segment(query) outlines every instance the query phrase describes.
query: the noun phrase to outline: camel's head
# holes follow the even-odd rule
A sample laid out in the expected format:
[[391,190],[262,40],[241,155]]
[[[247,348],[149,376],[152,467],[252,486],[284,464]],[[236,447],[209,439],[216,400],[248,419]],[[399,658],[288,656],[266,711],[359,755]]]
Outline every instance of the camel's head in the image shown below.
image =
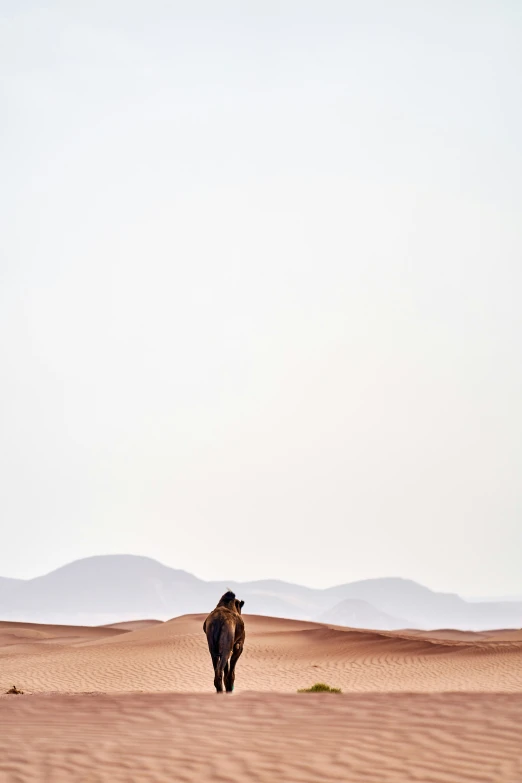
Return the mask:
[[230,590],[223,595],[219,601],[217,606],[223,606],[233,611],[237,611],[237,613],[241,614],[241,609],[245,602],[236,599],[235,593]]

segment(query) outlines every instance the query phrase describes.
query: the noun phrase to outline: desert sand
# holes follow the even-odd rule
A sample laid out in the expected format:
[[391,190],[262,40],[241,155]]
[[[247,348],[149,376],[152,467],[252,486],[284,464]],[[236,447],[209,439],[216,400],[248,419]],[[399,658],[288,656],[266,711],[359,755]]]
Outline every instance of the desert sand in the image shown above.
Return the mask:
[[[204,615],[187,615],[165,623],[147,620],[98,627],[50,626],[21,623],[0,623],[0,694],[15,684],[25,695],[0,697],[0,779],[9,783],[24,781],[293,781],[438,782],[494,783],[522,781],[522,631],[458,632],[453,630],[388,632],[356,630],[313,623],[246,615],[247,645],[237,667],[236,692],[218,697],[213,691],[213,674],[202,626]],[[296,690],[320,681],[342,688],[343,694],[296,694]]]

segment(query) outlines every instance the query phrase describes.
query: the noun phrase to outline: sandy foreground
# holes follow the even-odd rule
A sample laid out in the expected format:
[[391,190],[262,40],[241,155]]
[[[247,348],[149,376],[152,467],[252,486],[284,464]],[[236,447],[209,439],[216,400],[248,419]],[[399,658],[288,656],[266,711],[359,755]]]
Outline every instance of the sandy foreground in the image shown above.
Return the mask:
[[[246,616],[247,639],[244,654],[238,664],[235,694],[218,696],[213,693],[211,664],[202,628],[203,616],[190,615],[164,623],[147,621],[96,628],[0,623],[0,694],[14,684],[26,695],[0,697],[0,781],[7,783],[23,781],[245,781],[318,783],[322,781],[456,783],[522,783],[522,631],[497,631],[475,634],[452,631],[418,632],[380,632],[351,630],[305,622]],[[343,695],[294,693],[318,680],[343,689]]]

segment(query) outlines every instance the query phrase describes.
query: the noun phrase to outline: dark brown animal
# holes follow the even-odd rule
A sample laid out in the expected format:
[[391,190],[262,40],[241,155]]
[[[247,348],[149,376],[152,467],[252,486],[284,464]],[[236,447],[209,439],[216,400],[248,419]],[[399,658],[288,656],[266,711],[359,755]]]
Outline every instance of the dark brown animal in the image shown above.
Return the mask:
[[245,637],[244,621],[241,616],[241,610],[245,601],[239,601],[232,591],[227,591],[220,599],[215,609],[209,614],[204,623],[203,628],[206,635],[214,669],[214,683],[217,693],[223,692],[223,679],[226,692],[234,691],[235,669],[237,661],[242,653]]

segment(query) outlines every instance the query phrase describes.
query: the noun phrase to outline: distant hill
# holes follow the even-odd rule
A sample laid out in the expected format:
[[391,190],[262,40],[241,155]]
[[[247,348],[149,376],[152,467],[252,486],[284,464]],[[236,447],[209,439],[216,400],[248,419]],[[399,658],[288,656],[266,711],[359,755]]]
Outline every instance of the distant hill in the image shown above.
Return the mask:
[[493,628],[522,627],[522,602],[468,602],[456,594],[435,592],[411,580],[396,578],[382,578],[358,581],[329,589],[325,591],[330,596],[339,600],[348,598],[364,600],[380,610],[395,617],[409,618],[410,627],[422,629],[433,629],[449,627],[464,630],[484,630]]
[[410,623],[403,619],[395,618],[377,609],[366,601],[358,599],[345,599],[330,609],[325,612],[317,618],[320,622],[356,628],[362,628],[384,630],[397,630],[407,628]]
[[0,620],[98,625],[147,618],[166,619],[188,613],[205,613],[214,607],[219,596],[230,586],[245,601],[245,613],[326,622],[385,630],[402,627],[425,629],[450,627],[463,630],[480,630],[522,627],[522,602],[469,602],[454,594],[437,593],[413,581],[397,578],[372,579],[349,583],[322,590],[292,584],[277,580],[262,580],[247,582],[204,581],[185,571],[168,567],[150,558],[130,555],[104,555],[77,560],[45,575],[29,580],[0,578]]
[[466,597],[465,600],[472,603],[491,602],[495,603],[502,602],[522,602],[522,595],[504,595],[502,596],[494,596],[472,597]]

